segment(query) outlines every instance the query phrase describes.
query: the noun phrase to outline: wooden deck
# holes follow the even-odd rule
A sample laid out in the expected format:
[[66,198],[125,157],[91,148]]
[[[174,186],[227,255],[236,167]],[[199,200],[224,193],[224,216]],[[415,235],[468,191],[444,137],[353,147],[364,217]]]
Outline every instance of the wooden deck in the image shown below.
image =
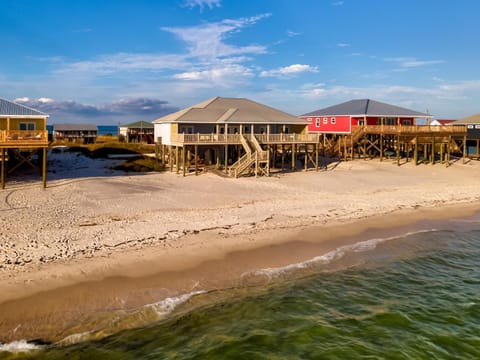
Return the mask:
[[[242,145],[242,134],[174,134],[172,137],[172,143],[179,146],[186,145]],[[312,144],[320,142],[321,134],[283,134],[254,134],[253,136],[257,139],[260,144],[281,144],[308,143]],[[244,139],[251,140],[253,134],[243,134]]]
[[360,129],[363,129],[363,133],[368,134],[398,135],[439,136],[448,136],[450,135],[455,136],[464,135],[467,133],[467,129],[465,125],[436,126],[424,125],[415,125],[409,126],[403,125],[370,125],[366,126],[352,126],[352,133],[354,133]]
[[40,148],[48,146],[48,130],[0,130],[0,148]]

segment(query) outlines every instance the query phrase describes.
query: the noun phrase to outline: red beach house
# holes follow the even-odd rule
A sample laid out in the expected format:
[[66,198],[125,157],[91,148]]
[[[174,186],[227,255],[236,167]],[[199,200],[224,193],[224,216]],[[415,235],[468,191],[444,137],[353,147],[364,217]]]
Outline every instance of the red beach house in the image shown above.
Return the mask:
[[416,125],[416,118],[422,118],[429,119],[430,115],[396,106],[368,99],[359,99],[357,100],[352,100],[336,105],[321,109],[301,115],[300,118],[307,120],[309,122],[308,129],[309,133],[348,134],[352,132],[352,126],[377,125]]

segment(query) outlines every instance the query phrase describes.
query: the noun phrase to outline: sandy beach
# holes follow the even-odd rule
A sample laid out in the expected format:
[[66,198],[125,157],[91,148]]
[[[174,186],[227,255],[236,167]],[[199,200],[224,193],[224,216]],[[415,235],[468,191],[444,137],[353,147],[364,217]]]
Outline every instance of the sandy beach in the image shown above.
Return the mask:
[[75,154],[64,154],[51,157],[48,187],[42,190],[40,183],[10,182],[0,194],[0,244],[0,342],[39,338],[55,341],[74,333],[71,323],[90,318],[108,310],[131,309],[179,294],[236,285],[245,273],[258,269],[279,267],[307,260],[359,240],[405,232],[405,228],[428,227],[428,220],[470,216],[480,209],[480,161],[455,162],[448,168],[440,164],[415,166],[410,163],[398,167],[393,161],[359,160],[331,164],[327,170],[277,174],[271,177],[229,179],[210,174],[182,176],[174,173],[127,174],[110,170],[107,160],[91,160]]

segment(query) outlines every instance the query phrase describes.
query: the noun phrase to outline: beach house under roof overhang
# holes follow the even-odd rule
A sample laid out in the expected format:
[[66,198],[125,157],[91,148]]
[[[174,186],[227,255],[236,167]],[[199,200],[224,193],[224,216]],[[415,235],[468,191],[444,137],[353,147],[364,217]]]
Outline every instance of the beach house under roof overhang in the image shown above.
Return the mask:
[[[13,173],[23,165],[27,164],[33,167],[37,167],[37,163],[33,161],[34,155],[39,154],[42,169],[43,185],[46,186],[46,152],[48,145],[48,135],[46,122],[49,115],[21,104],[15,102],[0,98],[0,153],[1,173],[0,177],[1,187],[4,188],[7,174]],[[9,166],[7,170],[7,162]]]
[[299,117],[309,122],[308,128],[310,132],[333,133],[351,133],[352,126],[361,125],[415,125],[418,118],[430,119],[429,114],[373,100],[369,99],[358,99],[345,102],[303,114]]
[[306,133],[307,121],[282,111],[245,98],[229,98],[215,97],[208,100],[186,108],[153,121],[155,128],[155,139],[161,137],[162,143],[168,145],[177,134],[269,134],[292,133]]

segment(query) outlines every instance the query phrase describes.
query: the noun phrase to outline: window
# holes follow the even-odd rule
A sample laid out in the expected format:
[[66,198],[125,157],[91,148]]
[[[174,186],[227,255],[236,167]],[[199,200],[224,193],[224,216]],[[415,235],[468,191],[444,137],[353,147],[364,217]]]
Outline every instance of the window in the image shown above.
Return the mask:
[[408,125],[408,126],[412,125],[412,124],[411,120],[404,120],[403,123],[403,125]]
[[320,118],[316,118],[316,127],[319,127],[320,125]]
[[385,125],[395,125],[396,121],[395,120],[397,119],[390,117],[388,118],[386,118],[385,121]]
[[480,129],[480,125],[475,125],[475,129]]
[[307,119],[309,123],[312,123],[312,118],[310,117]]
[[31,122],[29,123],[20,123],[19,126],[19,130],[35,130],[35,123]]
[[334,125],[336,124],[336,118],[332,117],[331,120],[331,124]]
[[324,117],[323,120],[323,124],[326,125],[328,124],[328,117]]
[[472,125],[467,125],[467,128],[470,129],[474,129],[474,126]]

